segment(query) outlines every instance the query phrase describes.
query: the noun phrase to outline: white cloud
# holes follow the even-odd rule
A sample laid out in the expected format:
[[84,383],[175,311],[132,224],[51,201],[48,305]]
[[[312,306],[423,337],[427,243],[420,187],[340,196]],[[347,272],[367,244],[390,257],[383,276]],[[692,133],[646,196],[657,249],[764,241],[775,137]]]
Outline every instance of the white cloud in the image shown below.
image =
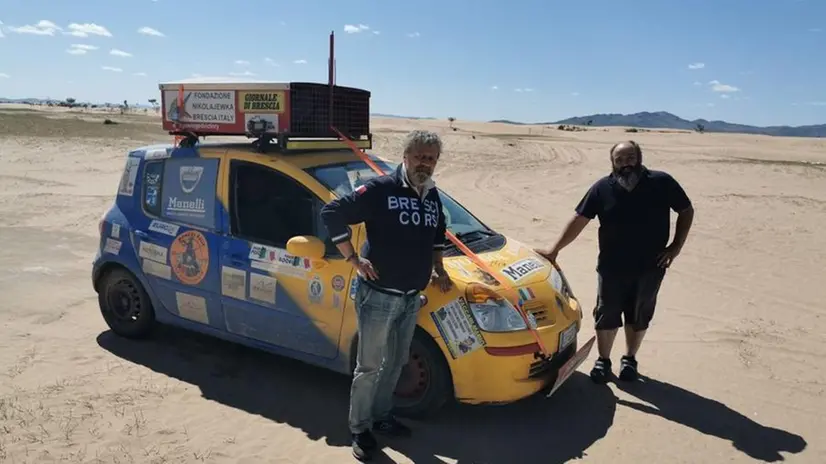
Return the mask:
[[727,94],[722,94],[720,97],[723,99],[728,99],[731,97]]
[[688,69],[694,70],[699,69],[703,69],[705,66],[705,64],[700,62],[696,62],[698,63],[693,63],[688,65]]
[[3,33],[2,27],[4,22],[0,21],[0,38],[4,38],[5,37]]
[[144,26],[136,31],[140,34],[151,36],[161,37],[165,37],[165,35],[159,31],[155,29],[150,27]]
[[381,32],[377,30],[375,31],[371,31],[374,33],[372,34],[379,35],[380,35]]
[[812,106],[826,106],[826,101],[814,101],[810,102],[808,102],[805,104]]
[[144,72],[137,72],[132,74],[135,76],[144,77],[148,75]]
[[132,55],[133,54],[117,49],[112,49],[110,52],[111,55],[125,57],[131,57]]
[[69,49],[66,50],[67,53],[75,55],[84,55],[91,51],[96,50],[99,48],[96,46],[84,44],[71,44]]
[[497,85],[493,85],[491,88],[491,90],[498,90],[498,86]]
[[5,78],[7,79],[11,77],[11,76],[5,73],[0,73],[0,78]]
[[357,33],[361,33],[359,32],[370,30],[370,27],[366,25],[362,24],[356,25],[346,24],[343,29],[345,30],[343,31],[350,34]]
[[90,35],[95,35],[107,37],[112,37],[112,35],[105,27],[92,23],[86,23],[82,24],[72,23],[67,28],[71,31],[66,33],[78,37],[87,37]]
[[256,76],[256,74],[249,71],[245,71],[243,72],[231,72],[230,75],[233,76],[243,77],[246,76]]
[[18,27],[9,27],[8,30],[15,33],[21,34],[44,35],[54,36],[57,31],[61,31],[62,29],[52,22],[47,20],[41,20],[35,25],[26,25]]
[[307,60],[303,59],[299,59],[294,61],[295,64],[307,64]]
[[278,66],[280,65],[271,58],[267,57],[268,58],[264,58],[264,62],[272,66]]
[[237,60],[236,59],[235,64],[239,65],[243,65],[245,66],[250,64],[250,62],[246,60]]
[[102,66],[101,69],[108,71],[114,72],[118,72],[119,73],[123,71],[121,68],[112,67],[108,66]]
[[714,92],[721,92],[725,93],[736,92],[740,91],[740,89],[734,86],[726,84],[723,84],[717,80],[713,80],[708,83],[711,85]]
[[515,88],[517,89],[513,89],[517,92],[533,92],[533,89],[531,88]]
[[697,81],[696,81],[692,84],[695,86],[701,86],[702,84],[701,82]]
[[418,32],[412,32],[407,34],[408,37],[415,38],[420,37],[420,33]]

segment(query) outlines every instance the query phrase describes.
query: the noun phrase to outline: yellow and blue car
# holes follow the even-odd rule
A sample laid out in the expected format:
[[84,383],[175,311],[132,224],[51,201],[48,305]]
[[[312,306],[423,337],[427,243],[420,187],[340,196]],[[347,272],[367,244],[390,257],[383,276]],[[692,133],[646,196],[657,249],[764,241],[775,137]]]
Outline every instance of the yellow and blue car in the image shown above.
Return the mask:
[[[128,152],[115,200],[100,222],[100,243],[90,274],[104,321],[114,333],[127,338],[146,338],[157,324],[168,324],[352,375],[358,341],[354,301],[358,279],[353,266],[344,261],[319,219],[322,205],[351,191],[378,173],[342,140],[287,140],[271,151],[261,143],[198,143],[192,136],[180,144],[147,146]],[[435,413],[448,401],[476,404],[512,402],[558,385],[580,364],[586,348],[576,351],[583,312],[560,269],[517,240],[491,228],[444,191],[440,189],[448,230],[498,277],[481,269],[451,241],[445,251],[445,266],[456,285],[447,294],[432,286],[425,291],[409,361],[395,390],[398,414],[420,417]],[[238,126],[221,129],[227,134],[246,130],[245,120],[268,120],[262,133],[300,127],[295,115],[328,87],[301,86],[236,90],[168,90],[163,102],[194,122],[164,120],[165,126],[207,127],[210,116]],[[352,226],[353,245],[359,250],[365,239],[363,224]],[[385,173],[396,166],[380,156],[367,155]],[[236,108],[258,110],[263,116],[235,113]],[[372,147],[372,137],[354,142],[363,148]],[[348,121],[368,120],[366,108],[361,119],[348,116]],[[520,300],[523,314],[513,305]]]

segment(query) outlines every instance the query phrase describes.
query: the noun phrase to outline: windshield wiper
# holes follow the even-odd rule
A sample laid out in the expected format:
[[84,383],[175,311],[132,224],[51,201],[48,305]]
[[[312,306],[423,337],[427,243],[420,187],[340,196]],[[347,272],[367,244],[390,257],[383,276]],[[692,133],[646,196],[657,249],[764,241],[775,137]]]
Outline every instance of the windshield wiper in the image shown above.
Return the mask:
[[498,235],[494,232],[489,230],[481,229],[478,229],[465,232],[460,232],[455,234],[456,237],[464,242],[466,242],[465,238],[471,236],[477,235],[481,235],[475,240],[480,240],[484,238],[493,236]]

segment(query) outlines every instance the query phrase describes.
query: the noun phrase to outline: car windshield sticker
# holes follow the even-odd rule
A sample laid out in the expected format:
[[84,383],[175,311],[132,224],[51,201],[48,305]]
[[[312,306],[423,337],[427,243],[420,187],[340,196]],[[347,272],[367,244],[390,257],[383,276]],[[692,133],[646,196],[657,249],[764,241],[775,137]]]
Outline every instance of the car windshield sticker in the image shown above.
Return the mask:
[[166,161],[163,183],[163,216],[173,219],[207,228],[215,228],[215,193],[218,165],[218,159],[188,159],[170,159]]
[[456,359],[487,345],[480,331],[474,322],[466,300],[460,297],[430,314],[447,346],[452,357]]
[[170,262],[173,271],[177,278],[183,283],[190,285],[197,285],[202,281],[208,271],[210,258],[209,253],[208,244],[204,235],[197,231],[193,230],[189,230],[178,236],[173,242],[170,248]]
[[146,274],[151,275],[168,280],[171,280],[171,267],[167,265],[154,261],[146,259],[143,259],[142,266],[143,270]]
[[206,305],[206,301],[204,297],[189,294],[180,292],[176,292],[176,300],[178,312],[181,317],[206,324],[209,323],[208,315]]
[[502,269],[502,273],[508,276],[512,281],[517,281],[542,269],[545,267],[537,258],[529,257],[512,264]]
[[259,244],[252,244],[248,258],[252,260],[251,267],[257,269],[300,278],[306,278],[308,271],[312,268],[310,259],[291,255],[283,249]]
[[119,253],[122,243],[121,241],[110,238],[106,238],[105,244],[103,250],[105,253],[109,253],[117,255]]
[[162,263],[166,265],[168,252],[167,248],[154,244],[142,241],[141,240],[139,247],[139,256],[142,258],[148,259]]
[[156,220],[154,220],[150,223],[149,230],[151,231],[160,233],[174,237],[177,236],[180,226]]
[[270,276],[252,272],[250,272],[249,277],[250,281],[249,288],[249,297],[266,303],[275,304],[276,300],[276,288],[277,280]]
[[323,298],[323,284],[319,276],[315,275],[309,280],[308,285],[308,294],[310,302],[314,304],[320,304]]
[[128,156],[126,162],[119,185],[118,192],[119,195],[129,196],[133,195],[137,173],[141,161],[138,157]]
[[232,297],[241,300],[246,300],[246,271],[226,266],[222,266],[221,282],[222,286],[222,295]]

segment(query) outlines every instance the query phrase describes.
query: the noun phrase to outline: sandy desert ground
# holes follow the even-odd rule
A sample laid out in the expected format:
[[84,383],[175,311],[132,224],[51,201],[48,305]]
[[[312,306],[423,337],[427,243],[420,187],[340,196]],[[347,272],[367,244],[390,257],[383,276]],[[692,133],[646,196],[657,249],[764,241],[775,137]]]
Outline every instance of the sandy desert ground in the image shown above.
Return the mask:
[[[591,462],[826,462],[826,277],[826,140],[661,132],[626,133],[620,128],[570,132],[547,127],[457,122],[453,132],[446,121],[375,119],[376,153],[397,159],[403,133],[415,127],[431,127],[443,133],[447,148],[436,181],[491,225],[532,245],[550,245],[589,184],[608,170],[608,147],[631,136],[643,145],[647,166],[669,171],[682,183],[696,204],[695,224],[688,243],[666,278],[655,323],[639,357],[647,381],[632,387],[613,384],[599,388],[586,377],[595,353],[553,399],[533,398],[505,407],[453,407],[431,422],[415,423],[415,439],[387,444],[385,462],[510,463],[517,462],[550,463],[581,459]],[[149,142],[170,141],[157,120],[138,115],[111,115],[118,125],[102,125],[102,115],[0,108],[0,462],[215,463],[352,463],[346,426],[348,379],[314,367],[169,329],[145,344],[125,341],[109,333],[100,315],[90,281],[90,262],[95,252],[98,219],[113,200],[126,150]],[[579,297],[588,307],[595,300],[596,223],[559,257]],[[590,317],[583,335],[593,334]]]

